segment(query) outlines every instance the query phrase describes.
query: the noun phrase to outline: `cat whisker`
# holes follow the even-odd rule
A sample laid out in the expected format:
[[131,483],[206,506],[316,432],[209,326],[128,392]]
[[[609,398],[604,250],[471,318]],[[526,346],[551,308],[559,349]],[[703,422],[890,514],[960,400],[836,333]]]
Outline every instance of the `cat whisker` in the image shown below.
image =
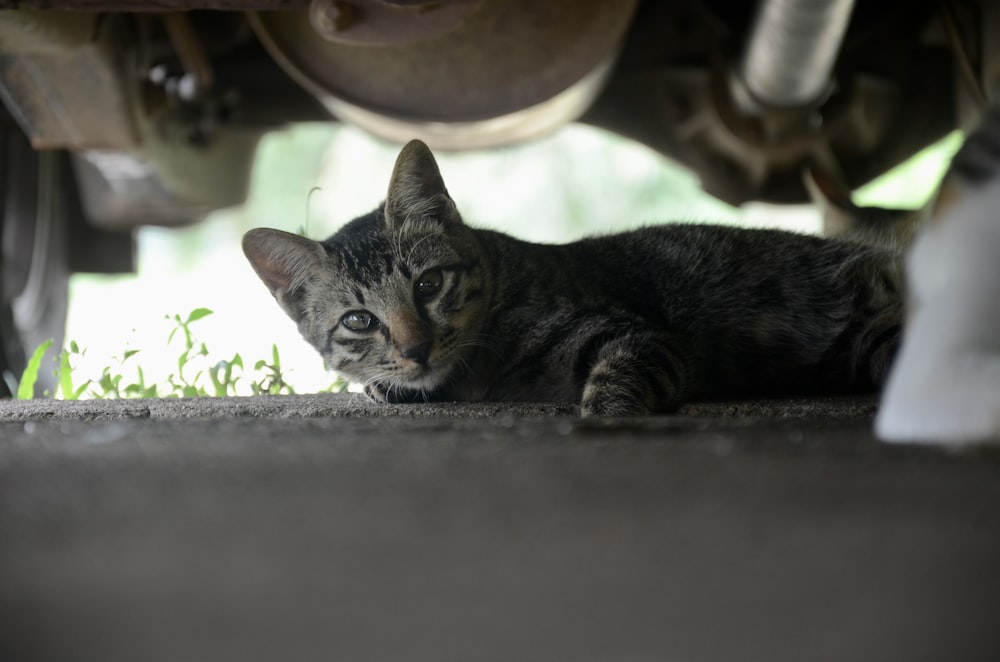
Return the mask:
[[434,204],[430,201],[425,199],[426,200],[413,200],[409,206],[407,213],[399,227],[401,228],[407,224],[413,217],[424,217],[431,213]]
[[459,346],[459,349],[468,349],[466,348],[482,349],[496,357],[500,361],[504,361],[504,354],[496,348],[489,345],[486,345],[474,343],[467,343]]
[[[461,368],[462,376],[473,374],[475,373],[471,365],[465,358],[460,355],[456,356],[457,363],[459,363]],[[453,379],[453,381],[459,377],[457,374]]]
[[385,377],[384,373],[377,373],[369,375],[364,374],[360,375],[360,383],[362,386],[363,392],[366,393],[370,387],[380,382],[384,381]]
[[426,240],[438,237],[444,235],[444,231],[441,231],[426,235],[414,243],[410,248],[410,250],[404,262],[408,264],[416,248]]
[[396,233],[392,236],[395,243],[394,250],[395,257],[402,262],[403,260],[403,247],[402,243],[403,237],[402,233]]
[[472,347],[486,350],[492,353],[502,360],[505,358],[503,353],[495,342],[485,339],[467,339],[457,344],[456,349],[462,349]]

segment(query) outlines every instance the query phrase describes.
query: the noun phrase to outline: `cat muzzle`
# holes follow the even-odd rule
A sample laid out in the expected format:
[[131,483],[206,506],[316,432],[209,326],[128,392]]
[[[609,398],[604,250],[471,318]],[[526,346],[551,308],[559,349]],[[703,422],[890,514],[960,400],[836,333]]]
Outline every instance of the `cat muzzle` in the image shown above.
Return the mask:
[[422,366],[427,368],[427,364],[433,345],[433,341],[429,340],[418,344],[407,347],[401,347],[400,350],[402,357],[413,361]]

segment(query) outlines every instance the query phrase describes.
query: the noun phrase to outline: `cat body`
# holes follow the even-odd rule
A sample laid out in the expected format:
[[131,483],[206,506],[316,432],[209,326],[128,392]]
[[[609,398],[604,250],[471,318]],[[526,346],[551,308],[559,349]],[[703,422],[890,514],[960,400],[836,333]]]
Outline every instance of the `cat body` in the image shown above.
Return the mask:
[[900,263],[895,252],[876,247],[773,230],[751,230],[709,225],[664,225],[558,245],[535,244],[465,225],[446,191],[430,150],[416,140],[405,147],[396,163],[385,205],[348,224],[326,241],[318,242],[275,230],[255,229],[244,238],[244,250],[258,274],[329,367],[366,386],[367,394],[379,401],[579,401],[584,415],[632,415],[668,411],[691,399],[872,390],[882,382],[898,340],[902,308]]

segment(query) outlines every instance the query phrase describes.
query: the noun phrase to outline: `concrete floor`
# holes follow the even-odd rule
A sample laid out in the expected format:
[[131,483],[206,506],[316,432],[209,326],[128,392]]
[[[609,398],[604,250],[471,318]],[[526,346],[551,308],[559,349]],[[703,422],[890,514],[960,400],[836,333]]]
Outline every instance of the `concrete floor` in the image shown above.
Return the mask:
[[347,397],[302,396],[253,399],[0,404],[0,660],[202,661],[317,660],[845,661],[1000,660],[1000,453],[878,445],[869,434],[874,402],[859,398],[692,405],[676,416],[619,421],[581,421],[570,408],[552,405],[375,407]]

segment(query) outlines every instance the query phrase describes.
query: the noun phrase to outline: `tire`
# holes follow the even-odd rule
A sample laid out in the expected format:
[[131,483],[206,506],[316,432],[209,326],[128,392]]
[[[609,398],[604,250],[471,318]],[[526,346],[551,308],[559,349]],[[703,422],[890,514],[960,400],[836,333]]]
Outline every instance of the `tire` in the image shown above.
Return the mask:
[[67,220],[77,202],[74,183],[67,154],[56,151],[35,151],[21,131],[10,122],[0,125],[0,245],[0,373],[0,395],[15,394],[27,361],[41,343],[50,339],[54,342],[43,359],[35,386],[35,397],[54,393],[56,385],[55,362],[63,343],[68,303]]

